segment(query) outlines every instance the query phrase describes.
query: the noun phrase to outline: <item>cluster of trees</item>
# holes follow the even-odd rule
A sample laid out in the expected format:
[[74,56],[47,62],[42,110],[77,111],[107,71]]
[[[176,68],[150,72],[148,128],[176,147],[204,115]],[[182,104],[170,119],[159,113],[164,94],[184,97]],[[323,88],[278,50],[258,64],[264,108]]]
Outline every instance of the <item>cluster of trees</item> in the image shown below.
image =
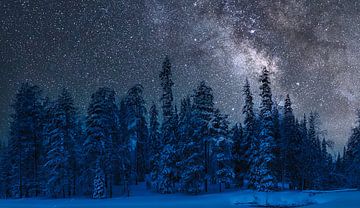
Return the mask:
[[96,198],[113,197],[113,186],[123,187],[125,193],[129,191],[129,184],[136,184],[146,182],[148,189],[165,194],[180,192],[195,194],[207,192],[209,184],[217,184],[220,192],[224,188],[235,187],[249,188],[261,191],[272,191],[286,188],[295,189],[322,189],[343,186],[346,182],[346,171],[353,175],[351,184],[360,184],[359,174],[360,170],[358,148],[360,148],[360,123],[354,130],[344,157],[339,156],[334,162],[326,147],[331,143],[324,139],[319,128],[319,116],[313,112],[299,120],[294,115],[289,95],[282,107],[273,103],[269,71],[264,67],[260,80],[261,102],[259,108],[255,108],[249,82],[244,83],[243,93],[245,101],[242,112],[244,121],[231,127],[226,115],[222,114],[214,105],[213,90],[202,81],[192,94],[182,99],[179,112],[174,102],[172,74],[170,61],[166,57],[160,75],[162,91],[160,114],[155,102],[147,112],[143,95],[143,87],[139,85],[133,86],[118,104],[114,90],[107,88],[100,88],[92,95],[85,119],[81,119],[70,93],[66,89],[54,100],[43,98],[41,90],[37,86],[23,84],[16,95],[8,145],[2,149],[0,186],[1,196],[7,198],[46,196],[57,198],[83,194]]

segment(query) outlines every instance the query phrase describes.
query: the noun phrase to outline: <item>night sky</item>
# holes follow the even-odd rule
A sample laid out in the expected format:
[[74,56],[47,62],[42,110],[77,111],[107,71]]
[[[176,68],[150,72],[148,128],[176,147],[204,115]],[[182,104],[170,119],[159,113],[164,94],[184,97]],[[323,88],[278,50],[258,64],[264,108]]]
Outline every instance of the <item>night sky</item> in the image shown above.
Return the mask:
[[257,80],[262,67],[267,66],[272,72],[274,99],[280,103],[288,92],[293,101],[297,115],[314,110],[320,113],[323,129],[327,130],[327,138],[335,141],[335,150],[340,150],[346,142],[355,118],[355,111],[360,102],[360,4],[355,0],[272,0],[98,0],[78,0],[74,1],[54,0],[1,0],[0,5],[0,123],[1,137],[5,139],[8,133],[9,117],[11,110],[10,105],[21,83],[28,82],[41,86],[46,96],[55,97],[63,87],[68,88],[74,96],[80,110],[85,111],[91,95],[98,87],[107,86],[115,89],[119,97],[125,94],[130,87],[138,83],[145,86],[144,96],[148,104],[160,101],[160,84],[158,76],[165,55],[169,55],[173,68],[175,97],[180,98],[190,93],[202,79],[214,89],[216,105],[230,116],[232,122],[241,121],[242,97],[242,87],[247,76],[251,81],[253,93],[258,101],[258,85]]

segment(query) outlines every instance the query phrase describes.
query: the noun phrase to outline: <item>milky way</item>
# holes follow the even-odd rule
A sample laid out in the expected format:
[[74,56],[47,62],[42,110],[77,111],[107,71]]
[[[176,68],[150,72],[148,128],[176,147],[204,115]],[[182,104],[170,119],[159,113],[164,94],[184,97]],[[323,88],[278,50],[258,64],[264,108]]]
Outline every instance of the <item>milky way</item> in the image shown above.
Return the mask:
[[160,91],[158,75],[164,55],[169,55],[173,65],[175,97],[180,98],[192,92],[199,81],[204,80],[213,88],[217,106],[230,116],[232,122],[241,121],[241,110],[243,102],[241,92],[245,77],[250,78],[254,94],[258,97],[258,76],[263,65],[271,69],[275,101],[280,103],[287,93],[291,95],[296,113],[300,116],[312,110],[318,111],[322,119],[322,127],[327,130],[326,138],[336,141],[335,149],[340,149],[345,143],[355,119],[355,112],[360,100],[360,51],[360,5],[356,1],[346,0],[313,1],[307,0],[272,1],[262,0],[246,0],[242,1],[228,0],[134,0],[70,1],[51,0],[47,1],[31,0],[12,1],[5,0],[0,2],[0,69],[1,73],[0,82],[0,127],[2,137],[6,138],[10,112],[10,104],[16,90],[22,82],[30,82],[40,85],[44,90],[44,94],[53,97],[65,86],[74,94],[80,109],[85,110],[91,94],[97,87],[106,86],[114,88],[120,98],[133,85],[139,83],[144,84],[147,103],[158,102]]

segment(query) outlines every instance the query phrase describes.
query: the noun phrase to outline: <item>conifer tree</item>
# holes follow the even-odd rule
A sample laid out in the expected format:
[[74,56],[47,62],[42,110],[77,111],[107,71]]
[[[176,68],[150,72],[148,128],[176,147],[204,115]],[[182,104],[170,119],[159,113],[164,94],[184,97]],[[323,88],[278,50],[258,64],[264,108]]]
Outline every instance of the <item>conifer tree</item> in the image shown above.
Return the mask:
[[183,153],[184,151],[184,161],[181,162],[184,168],[181,175],[181,185],[183,190],[188,193],[197,194],[205,190],[206,190],[207,182],[208,165],[207,162],[209,157],[208,152],[208,147],[209,142],[210,134],[208,130],[208,126],[213,114],[214,108],[212,89],[205,84],[205,82],[201,82],[197,89],[195,91],[193,97],[193,101],[191,121],[190,122],[192,126],[193,132],[191,139],[188,140],[184,146]]
[[261,84],[260,88],[261,92],[260,96],[261,96],[260,116],[261,126],[259,136],[259,142],[258,151],[259,151],[256,163],[258,165],[258,169],[257,173],[258,175],[258,179],[255,183],[257,190],[266,192],[274,189],[276,179],[274,173],[273,167],[274,163],[274,148],[275,144],[273,130],[274,125],[272,115],[272,96],[270,84],[269,71],[264,67],[260,80]]
[[214,152],[216,164],[216,172],[215,174],[216,180],[219,185],[219,191],[222,192],[222,184],[225,184],[226,187],[229,187],[232,182],[233,182],[234,174],[233,168],[231,162],[232,162],[231,149],[233,141],[229,137],[228,127],[229,123],[227,120],[227,116],[221,115],[218,109],[214,113],[214,119],[212,120],[212,124],[210,124],[215,134],[214,141],[214,147],[212,151]]
[[160,152],[162,149],[162,144],[160,139],[160,135],[159,128],[160,125],[158,121],[158,112],[155,104],[153,104],[150,109],[149,113],[150,117],[149,136],[149,141],[150,149],[149,153],[150,159],[150,180],[152,188],[156,190],[158,189],[158,186],[157,181],[160,168]]
[[114,170],[113,161],[114,163],[114,155],[117,153],[114,148],[113,142],[118,135],[118,114],[117,107],[115,103],[115,92],[108,88],[100,88],[91,96],[91,102],[89,106],[86,124],[86,133],[87,137],[84,146],[84,151],[88,169],[84,169],[83,176],[87,178],[86,183],[90,185],[90,181],[93,181],[99,168],[104,172],[107,191],[106,196],[112,197],[112,187],[114,182],[113,178]]
[[245,169],[248,167],[247,162],[249,161],[247,161],[243,158],[245,150],[244,151],[242,147],[243,141],[243,132],[241,124],[237,123],[233,126],[233,127],[231,131],[231,138],[233,142],[232,149],[232,161],[234,169],[234,182],[237,187],[242,187],[243,185],[243,181],[247,170]]
[[169,58],[166,56],[162,66],[162,70],[159,76],[161,80],[161,85],[163,89],[163,93],[161,98],[162,104],[162,119],[163,117],[161,128],[161,139],[163,144],[160,157],[160,161],[161,171],[159,172],[158,183],[158,191],[162,193],[175,193],[175,182],[177,179],[177,172],[176,167],[177,159],[176,155],[177,151],[178,135],[177,127],[178,119],[176,110],[173,105],[173,96],[172,87],[174,84],[172,80],[171,64]]
[[351,187],[360,187],[360,176],[359,178],[360,172],[360,150],[359,152],[360,146],[360,110],[358,110],[357,115],[357,121],[356,126],[352,129],[352,133],[348,141],[346,148],[344,158],[345,156],[345,172],[347,173],[348,183]]
[[16,95],[14,104],[12,105],[14,112],[10,126],[10,137],[8,154],[10,162],[10,180],[12,185],[11,196],[14,197],[24,197],[39,196],[41,191],[40,182],[41,149],[42,139],[42,126],[41,119],[42,115],[41,94],[39,87],[24,83]]
[[243,155],[242,157],[246,165],[244,169],[249,171],[245,174],[249,181],[249,188],[255,188],[255,183],[257,180],[257,168],[256,164],[258,155],[258,145],[255,128],[256,124],[256,119],[254,111],[254,107],[253,98],[250,87],[249,81],[246,79],[243,91],[243,94],[245,98],[245,103],[243,109],[244,120],[243,137],[241,146],[243,151]]
[[147,126],[146,117],[147,111],[145,107],[145,102],[143,98],[143,86],[138,84],[133,87],[129,90],[127,95],[125,99],[126,110],[126,114],[125,118],[127,125],[127,130],[132,154],[131,162],[132,168],[132,173],[136,183],[145,181],[146,165],[147,146],[148,136],[148,130]]

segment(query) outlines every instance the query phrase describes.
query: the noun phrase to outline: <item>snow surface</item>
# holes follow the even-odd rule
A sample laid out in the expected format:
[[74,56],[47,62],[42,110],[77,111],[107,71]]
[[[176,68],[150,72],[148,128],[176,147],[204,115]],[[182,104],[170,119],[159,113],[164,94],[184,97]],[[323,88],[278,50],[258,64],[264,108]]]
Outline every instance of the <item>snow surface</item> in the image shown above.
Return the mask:
[[294,191],[265,193],[261,193],[248,190],[235,191],[222,193],[216,193],[193,196],[181,194],[162,195],[143,190],[143,186],[133,187],[130,197],[124,196],[111,199],[106,199],[98,200],[82,198],[72,199],[34,199],[0,200],[0,207],[3,208],[51,208],[78,208],[82,207],[91,208],[101,208],[134,207],[138,208],[143,207],[149,208],[154,207],[158,208],[167,207],[175,208],[190,207],[202,207],[206,208],[219,207],[236,207],[240,208],[251,207],[300,207],[317,208],[321,207],[332,208],[338,208],[342,207],[351,208],[360,207],[360,191],[352,190],[328,191],[306,191],[302,192]]

